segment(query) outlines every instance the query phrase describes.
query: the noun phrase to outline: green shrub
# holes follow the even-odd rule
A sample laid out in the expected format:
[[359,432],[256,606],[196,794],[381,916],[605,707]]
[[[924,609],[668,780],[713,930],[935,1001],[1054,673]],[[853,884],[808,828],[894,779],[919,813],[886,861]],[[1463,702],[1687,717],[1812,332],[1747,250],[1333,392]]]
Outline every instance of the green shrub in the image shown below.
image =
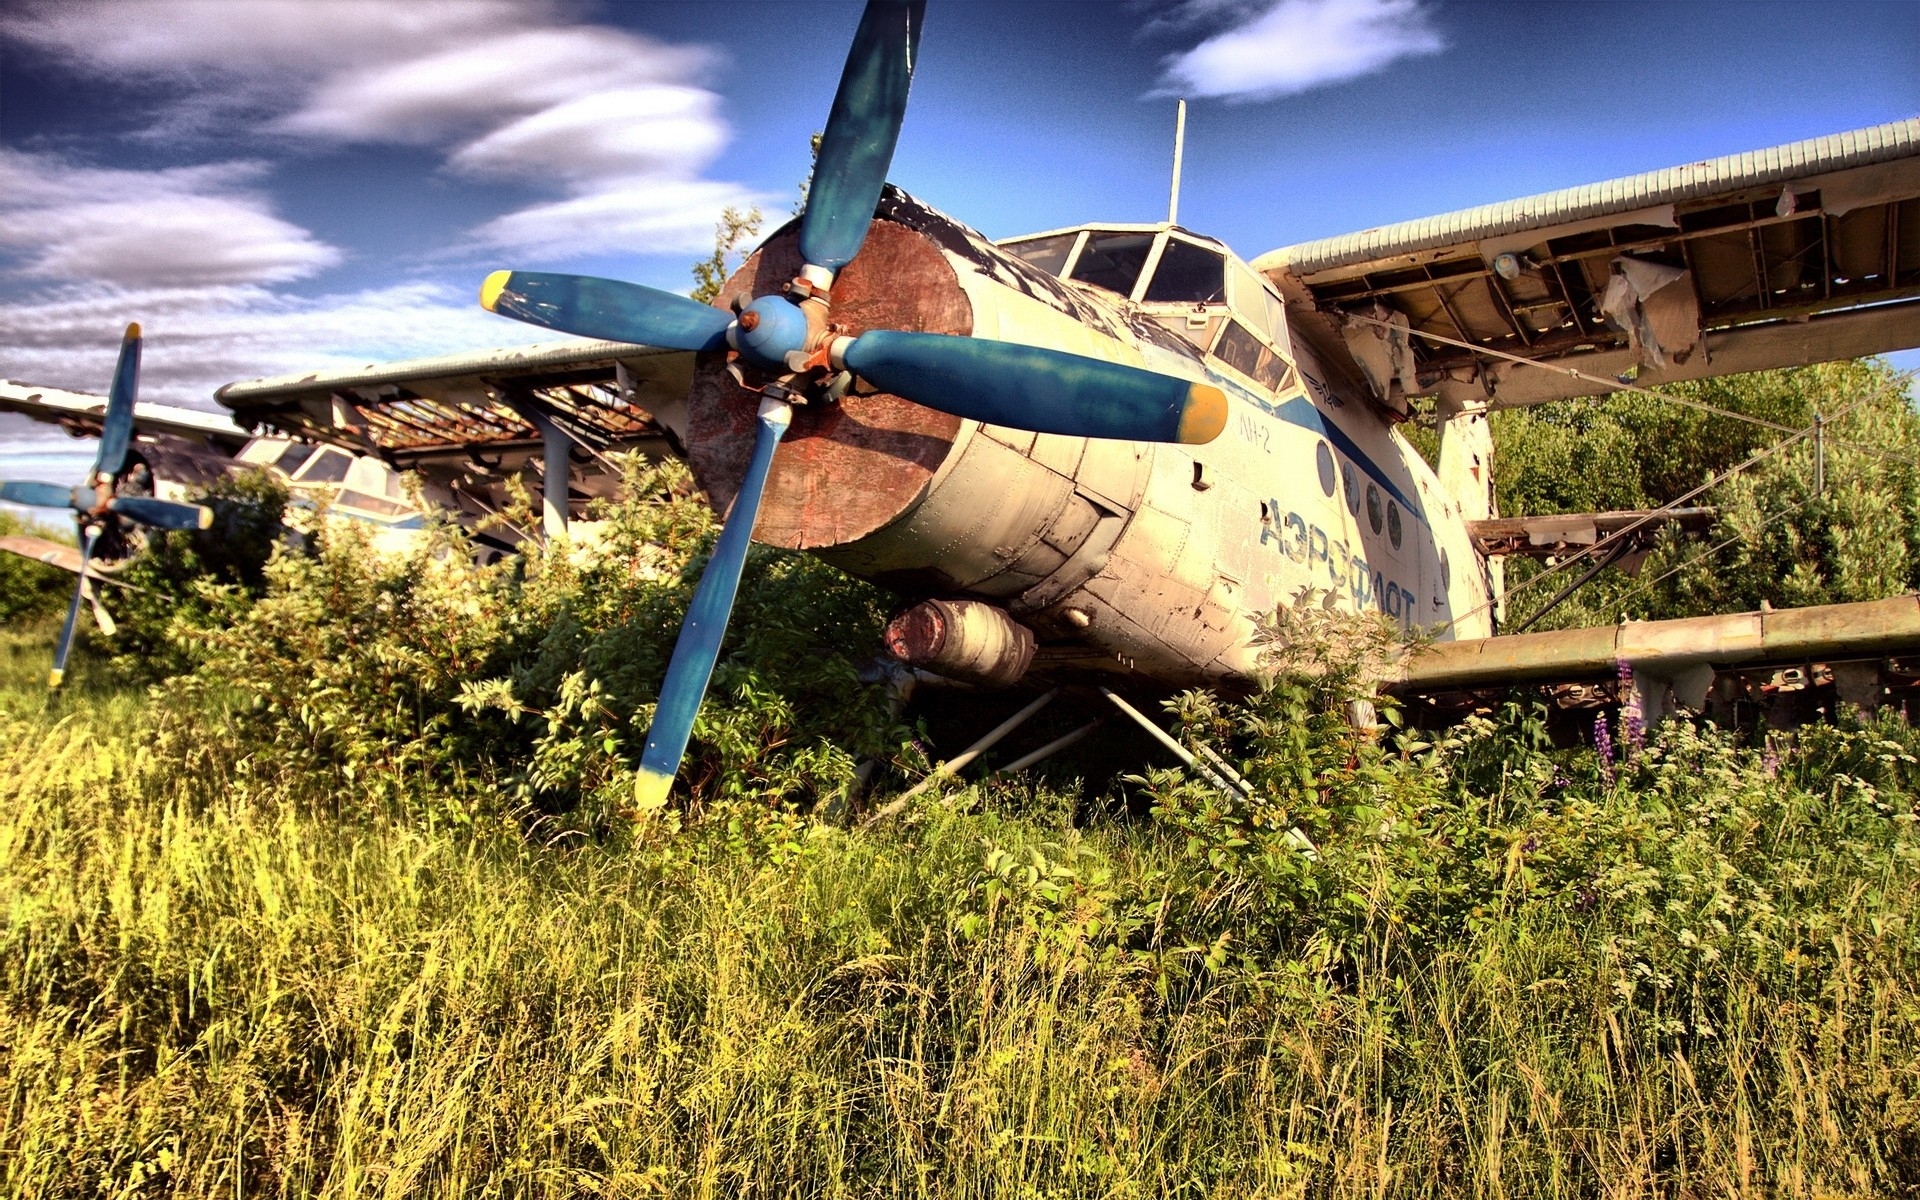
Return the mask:
[[202,630],[230,621],[244,604],[264,589],[266,563],[287,535],[282,524],[289,495],[286,486],[268,472],[258,469],[222,477],[189,498],[214,510],[214,521],[207,530],[175,531],[145,530],[142,547],[115,576],[129,586],[111,591],[106,600],[119,628],[103,642],[115,672],[130,682],[154,681],[186,671],[197,661]]
[[[0,552],[0,622],[12,625],[24,625],[39,621],[57,619],[71,598],[75,577],[59,569],[14,554]],[[15,535],[35,536],[70,545],[74,544],[74,536],[0,511],[0,536]]]
[[[226,738],[375,792],[390,802],[421,803],[436,819],[515,811],[581,830],[603,829],[630,809],[634,772],[673,639],[718,527],[681,464],[650,465],[630,463],[625,501],[600,508],[600,546],[577,557],[565,543],[479,568],[462,531],[438,524],[406,555],[377,554],[362,531],[336,523],[309,554],[281,553],[267,566],[261,599],[228,612],[231,624],[175,623],[174,638],[201,658],[193,673],[170,687],[182,697],[207,694],[227,701]],[[728,640],[691,742],[685,773],[696,803],[805,804],[846,788],[857,758],[896,751],[906,735],[888,717],[883,690],[859,681],[856,665],[876,652],[885,613],[882,593],[804,556],[756,548],[749,556]]]

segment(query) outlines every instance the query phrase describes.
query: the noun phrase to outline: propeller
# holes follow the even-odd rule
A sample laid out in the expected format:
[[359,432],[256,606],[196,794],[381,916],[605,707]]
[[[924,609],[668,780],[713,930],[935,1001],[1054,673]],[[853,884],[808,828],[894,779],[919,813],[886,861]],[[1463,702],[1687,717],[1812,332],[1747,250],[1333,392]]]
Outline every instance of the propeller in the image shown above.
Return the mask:
[[1223,430],[1229,409],[1224,394],[1207,384],[1061,351],[977,338],[883,330],[841,336],[827,324],[835,276],[861,253],[904,119],[924,11],[924,0],[869,0],[856,31],[821,140],[799,232],[800,270],[783,294],[759,296],[732,315],[685,297],[630,283],[593,277],[520,271],[495,271],[481,286],[482,307],[554,331],[681,350],[731,351],[739,366],[765,378],[753,456],[675,646],[642,759],[635,797],[644,808],[664,804],[717,658],[775,450],[791,419],[791,403],[845,394],[823,383],[855,374],[885,392],[963,418],[1007,427],[1072,436],[1205,443]]
[[81,565],[76,588],[56,648],[48,686],[55,689],[62,683],[83,599],[91,599],[87,573],[92,554],[110,515],[165,530],[208,529],[214,513],[204,506],[141,496],[114,496],[114,490],[124,472],[132,437],[142,342],[141,327],[136,323],[127,326],[102,422],[102,431],[95,461],[82,486],[72,487],[33,481],[0,481],[0,499],[27,506],[68,509],[75,513],[81,536]]
[[671,656],[652,725],[645,744],[635,787],[635,806],[646,810],[664,805],[686,747],[693,724],[716,663],[738,587],[746,555],[777,445],[791,423],[791,406],[779,399],[764,399],[759,410],[755,444],[749,466],[694,595]]

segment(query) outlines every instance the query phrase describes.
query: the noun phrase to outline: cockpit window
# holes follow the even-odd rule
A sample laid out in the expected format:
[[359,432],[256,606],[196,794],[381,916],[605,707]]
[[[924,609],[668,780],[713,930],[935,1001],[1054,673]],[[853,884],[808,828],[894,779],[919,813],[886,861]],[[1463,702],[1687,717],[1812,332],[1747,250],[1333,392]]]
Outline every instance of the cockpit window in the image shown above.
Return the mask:
[[303,483],[338,483],[345,479],[351,464],[349,456],[337,450],[327,449],[314,459],[298,480]]
[[1178,239],[1169,239],[1144,297],[1145,302],[1175,302],[1216,303],[1224,300],[1224,261],[1220,254]]
[[1071,278],[1126,296],[1130,296],[1154,242],[1154,233],[1126,233],[1091,234],[1074,268]]
[[280,453],[275,462],[277,468],[290,476],[311,456],[315,448],[312,444],[296,442],[290,445]]
[[1059,276],[1079,234],[1075,232],[1011,243],[1004,246],[1005,250],[1050,275]]

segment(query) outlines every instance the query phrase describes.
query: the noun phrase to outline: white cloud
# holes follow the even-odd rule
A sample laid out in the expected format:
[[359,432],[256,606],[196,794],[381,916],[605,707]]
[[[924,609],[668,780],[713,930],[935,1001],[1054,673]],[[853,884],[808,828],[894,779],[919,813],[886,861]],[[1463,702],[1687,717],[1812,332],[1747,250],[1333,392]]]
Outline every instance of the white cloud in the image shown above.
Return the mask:
[[711,251],[717,214],[726,206],[768,205],[772,200],[732,184],[709,181],[645,178],[604,182],[571,198],[518,210],[487,222],[472,232],[482,244],[557,259],[607,253],[699,253]]
[[551,177],[575,180],[640,176],[692,176],[714,158],[726,143],[726,128],[716,114],[716,97],[702,89],[670,84],[647,84],[598,92],[553,106],[499,128],[461,147],[448,161],[455,170],[472,175]]
[[244,5],[233,0],[33,0],[0,20],[0,35],[31,44],[93,71],[204,79],[212,73],[224,87],[233,78],[255,77],[284,83],[290,75],[304,77],[429,53],[445,43],[542,22],[553,8],[540,0],[359,0],[248,0]]
[[[162,143],[209,130],[258,129],[274,139],[441,147],[453,175],[527,182],[555,197],[485,222],[461,241],[562,259],[600,252],[680,253],[707,250],[721,207],[760,200],[738,185],[699,178],[730,138],[717,95],[697,82],[716,65],[713,53],[599,25],[562,23],[555,3],[496,0],[332,0],[257,0],[241,7],[228,0],[68,0],[38,3],[0,22],[0,34],[44,48],[90,71],[178,79],[180,92],[146,136]],[[173,181],[196,205],[155,198],[144,212],[113,211],[90,199],[56,230],[57,245],[28,248],[45,215],[0,225],[0,242],[29,250],[27,270],[38,278],[101,279],[126,284],[268,282],[299,278],[338,259],[336,252],[274,217],[261,198],[211,167]],[[171,248],[197,244],[198,275]]]
[[108,385],[121,330],[129,319],[139,319],[147,338],[142,367],[142,398],[215,410],[213,390],[234,380],[532,341],[527,330],[480,309],[471,290],[434,284],[408,284],[337,295],[296,299],[258,286],[136,289],[83,285],[29,301],[0,304],[0,378],[97,393]]
[[340,251],[272,214],[269,200],[252,185],[264,173],[260,163],[227,163],[149,171],[88,167],[57,158],[0,149],[0,246],[24,255],[19,272],[37,278],[97,281],[132,286],[184,286],[285,281],[304,277],[339,261]]
[[[1265,99],[1288,95],[1370,74],[1401,58],[1440,52],[1446,45],[1420,0],[1279,0],[1246,23],[1214,36],[1188,51],[1169,58],[1157,95]],[[1206,4],[1214,12],[1228,8],[1214,0]]]
[[343,70],[321,84],[279,127],[290,132],[342,140],[429,143],[471,130],[477,123],[511,119],[612,88],[682,80],[710,63],[708,53],[694,48],[665,46],[646,38],[603,27],[582,26],[523,30],[476,40],[384,66]]

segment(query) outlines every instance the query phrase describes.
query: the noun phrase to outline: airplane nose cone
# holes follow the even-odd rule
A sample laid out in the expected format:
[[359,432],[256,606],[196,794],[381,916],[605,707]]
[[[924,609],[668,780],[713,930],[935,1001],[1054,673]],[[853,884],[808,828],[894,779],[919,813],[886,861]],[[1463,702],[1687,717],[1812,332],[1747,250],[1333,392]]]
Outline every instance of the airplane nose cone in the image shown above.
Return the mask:
[[771,371],[781,370],[789,352],[806,349],[808,332],[806,317],[796,305],[779,295],[762,295],[753,301],[737,318],[734,340],[742,356],[755,366]]

